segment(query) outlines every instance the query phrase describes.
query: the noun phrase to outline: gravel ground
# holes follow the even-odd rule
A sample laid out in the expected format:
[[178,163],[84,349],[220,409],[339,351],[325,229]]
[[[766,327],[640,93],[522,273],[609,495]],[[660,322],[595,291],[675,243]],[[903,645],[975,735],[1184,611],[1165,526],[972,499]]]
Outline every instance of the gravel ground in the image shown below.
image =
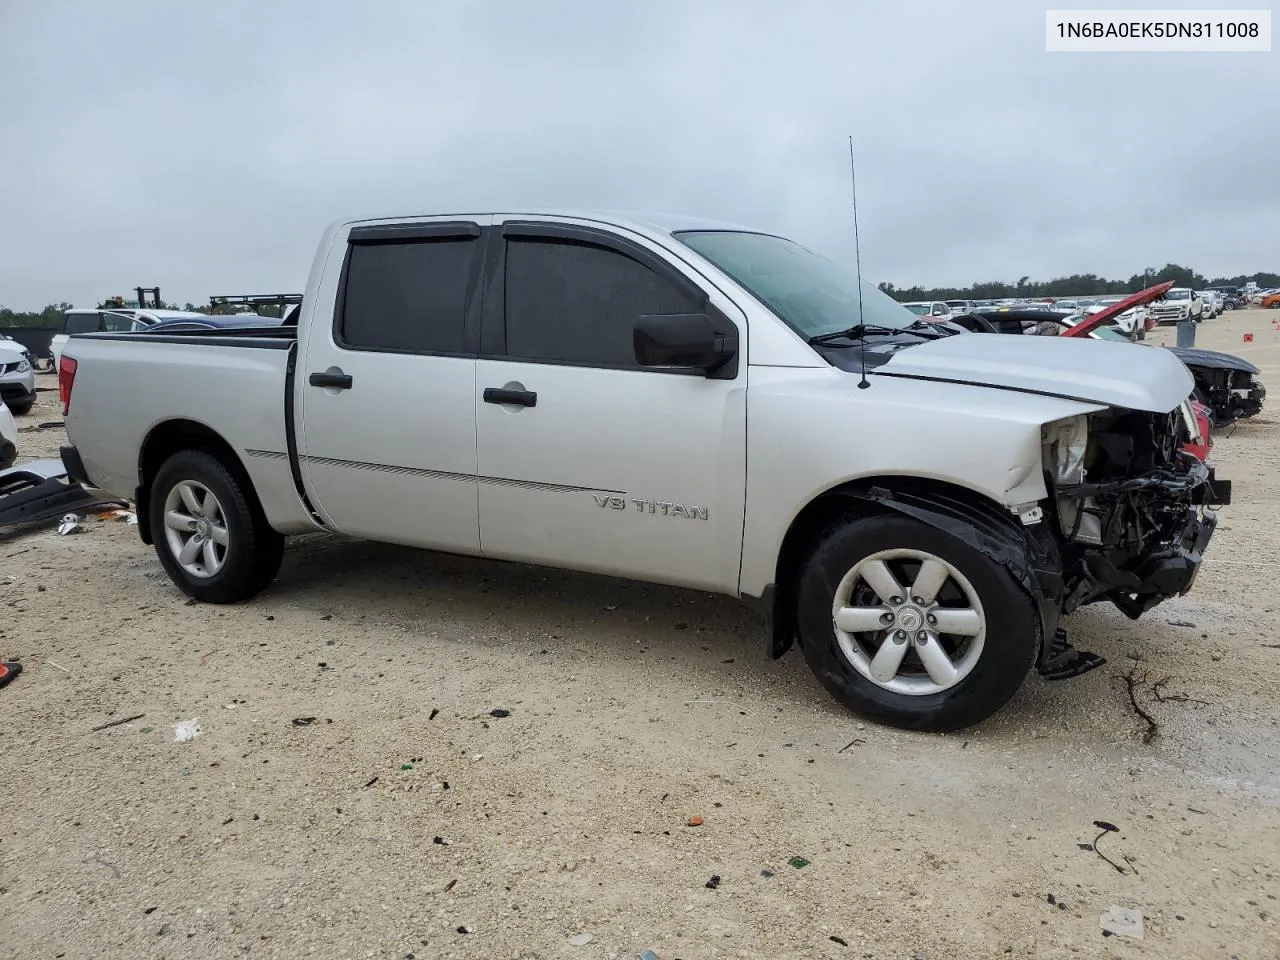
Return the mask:
[[[909,734],[858,722],[827,697],[794,652],[775,664],[765,658],[762,620],[732,601],[695,593],[312,536],[292,543],[278,582],[255,602],[225,609],[187,603],[128,524],[88,519],[84,533],[59,538],[49,527],[0,537],[0,656],[22,658],[26,671],[0,695],[0,956],[28,958],[632,958],[644,947],[662,958],[1277,958],[1280,875],[1280,597],[1275,590],[1280,434],[1272,411],[1217,437],[1212,459],[1236,487],[1194,592],[1132,623],[1114,609],[1090,608],[1071,619],[1072,640],[1110,660],[1088,676],[1051,685],[1033,677],[1009,708],[981,727],[952,736]],[[1280,312],[1242,311],[1201,325],[1198,344],[1247,355],[1280,390]],[[63,432],[30,427],[59,418],[52,375],[40,376],[41,404],[20,422],[24,458],[54,455]],[[1103,937],[1098,918],[1112,903],[1142,910],[1145,938]],[[1122,677],[1130,672],[1159,733],[1148,743]],[[195,718],[200,736],[175,743],[174,723]],[[1096,819],[1119,827],[1101,839],[1095,853]],[[142,718],[96,732],[97,725],[140,714]]]

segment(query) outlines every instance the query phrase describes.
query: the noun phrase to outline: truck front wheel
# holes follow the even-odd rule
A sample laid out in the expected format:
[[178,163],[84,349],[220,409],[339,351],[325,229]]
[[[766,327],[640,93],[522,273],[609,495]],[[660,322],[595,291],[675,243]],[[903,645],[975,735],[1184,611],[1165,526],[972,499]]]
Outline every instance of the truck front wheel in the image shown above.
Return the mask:
[[966,543],[906,516],[876,516],[845,520],[827,531],[801,571],[797,600],[798,639],[807,663],[827,690],[851,710],[875,721],[909,729],[940,732],[959,729],[978,723],[1003,707],[1018,689],[1031,669],[1040,640],[1033,604],[1004,568]]
[[204,602],[230,603],[248,599],[263,590],[276,577],[283,555],[283,537],[269,526],[249,486],[210,452],[189,450],[174,454],[161,466],[152,484],[148,510],[158,558],[173,582],[186,594]]

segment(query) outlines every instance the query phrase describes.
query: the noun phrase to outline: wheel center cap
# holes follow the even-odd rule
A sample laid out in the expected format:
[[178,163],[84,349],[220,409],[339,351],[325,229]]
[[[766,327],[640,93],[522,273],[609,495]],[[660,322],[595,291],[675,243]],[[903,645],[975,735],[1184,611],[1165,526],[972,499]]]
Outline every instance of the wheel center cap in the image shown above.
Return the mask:
[[197,534],[203,537],[208,537],[211,531],[211,527],[210,523],[207,519],[203,519],[197,522]]
[[897,620],[899,624],[904,630],[913,631],[918,629],[924,625],[924,615],[919,609],[913,606],[905,606],[898,611]]

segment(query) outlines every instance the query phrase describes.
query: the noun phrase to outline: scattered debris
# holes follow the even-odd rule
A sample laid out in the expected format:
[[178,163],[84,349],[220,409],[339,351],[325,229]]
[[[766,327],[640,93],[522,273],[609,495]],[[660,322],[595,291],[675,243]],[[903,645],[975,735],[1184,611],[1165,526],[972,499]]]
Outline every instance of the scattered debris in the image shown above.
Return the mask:
[[1120,935],[1143,940],[1143,917],[1139,910],[1119,906],[1114,904],[1101,914],[1100,921],[1100,927],[1104,935]]
[[194,739],[200,735],[201,729],[199,722],[199,717],[189,720],[179,721],[174,724],[174,742],[186,742]]
[[457,933],[462,934],[469,934],[473,932],[473,928],[465,925],[461,925],[456,928]]
[[809,860],[797,855],[789,859],[788,863],[796,869],[801,869],[810,864]]
[[433,844],[440,845],[451,845],[452,841],[447,840],[440,836],[437,835],[433,837]]
[[411,770],[414,769],[412,764],[407,762],[401,764],[400,769],[403,771]]
[[379,781],[380,777],[376,775],[364,784],[365,789],[374,785]]
[[838,751],[838,753],[843,753],[855,745],[861,745],[866,742],[861,738],[855,738]]
[[687,826],[692,827],[697,827],[704,824],[704,819],[700,816],[691,816],[687,821]]
[[21,673],[23,666],[20,661],[7,661],[0,664],[0,687],[3,687],[14,679]]
[[57,663],[51,660],[46,660],[45,662],[59,670],[70,675],[71,671]]
[[840,936],[835,935],[831,935],[828,939],[833,942],[845,947],[849,946],[848,942]]
[[1197,625],[1188,621],[1172,620],[1166,622],[1172,626],[1191,628],[1196,628]]
[[1095,820],[1093,825],[1101,831],[1093,842],[1092,849],[1097,855],[1115,868],[1121,875],[1126,875],[1128,871],[1113,861],[1103,853],[1098,847],[1099,840],[1108,833],[1114,832],[1119,833],[1119,828],[1113,824],[1100,820]]
[[458,882],[458,878],[454,878],[447,883],[443,889],[445,893],[449,892],[455,887]]
[[103,521],[112,519],[132,525],[137,525],[138,521],[135,511],[120,509],[115,509],[95,515],[98,521]]
[[63,428],[65,425],[64,421],[46,421],[38,424],[38,429],[42,429]]
[[496,718],[508,718],[511,714],[509,710],[501,708],[495,708],[489,712],[489,716]]
[[568,941],[571,946],[578,947],[586,946],[594,940],[593,934],[583,932],[570,937]]
[[299,727],[308,726],[312,724],[316,721],[317,717],[300,717],[292,719],[292,726]]
[[763,869],[760,875],[766,879],[774,877],[774,871],[767,869]]
[[641,949],[638,953],[638,960],[659,960],[658,955],[653,951],[649,949]]
[[718,875],[713,875],[704,886],[708,889],[717,889],[721,882],[721,877]]
[[234,821],[234,817],[232,815],[222,822],[221,826],[226,826],[230,824]]
[[90,732],[96,732],[131,722],[146,717],[144,712],[139,714],[108,722],[92,728]]
[[79,516],[73,513],[67,513],[62,516],[57,531],[58,535],[65,536],[83,531]]
[[428,720],[433,720],[440,712],[436,707],[431,710]]

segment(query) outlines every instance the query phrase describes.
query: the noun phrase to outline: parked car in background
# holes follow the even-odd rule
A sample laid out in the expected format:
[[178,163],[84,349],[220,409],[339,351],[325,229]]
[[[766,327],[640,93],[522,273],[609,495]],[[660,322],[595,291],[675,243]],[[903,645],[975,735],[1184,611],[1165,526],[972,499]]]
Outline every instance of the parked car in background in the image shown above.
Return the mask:
[[54,360],[54,370],[58,369],[62,352],[70,336],[74,334],[100,332],[126,332],[140,329],[165,319],[180,318],[198,318],[206,316],[198,312],[143,308],[121,308],[99,309],[75,308],[64,312],[62,328],[52,339],[51,348]]
[[1205,315],[1205,319],[1212,319],[1221,315],[1225,310],[1225,302],[1223,296],[1218,290],[1208,289],[1201,292],[1200,295],[1204,304]]
[[1216,285],[1206,289],[1217,292],[1222,298],[1224,310],[1235,310],[1247,301],[1247,297],[1238,286],[1230,285]]
[[1280,291],[1264,294],[1259,301],[1259,305],[1264,308],[1280,308]]
[[264,317],[253,313],[245,314],[219,315],[192,317],[176,317],[162,320],[144,327],[141,332],[156,334],[197,331],[201,330],[216,331],[272,327],[280,327],[285,324],[281,318]]
[[952,319],[954,315],[946,302],[938,301],[915,301],[901,304],[908,310],[916,315],[932,321],[942,321]]
[[8,469],[15,462],[17,455],[17,449],[18,433],[16,424],[12,415],[5,403],[0,402],[0,470]]
[[899,727],[948,731],[978,722],[1007,704],[1033,666],[1050,678],[1073,677],[1103,662],[1069,645],[1060,619],[1091,602],[1111,602],[1133,619],[1191,588],[1230,487],[1205,464],[1178,452],[1195,428],[1187,414],[1193,379],[1172,354],[1130,345],[967,335],[951,321],[928,322],[840,265],[780,236],[705,220],[518,213],[335,222],[320,240],[296,327],[79,335],[67,345],[60,366],[69,477],[137,503],[138,531],[180,590],[209,603],[252,598],[277,577],[287,534],[315,531],[706,590],[754,601],[765,611],[772,657],[796,644],[820,681],[848,709]]
[[961,300],[952,300],[946,301],[946,305],[950,309],[953,316],[958,316],[966,314],[972,310],[974,305],[973,301],[960,299]]
[[1189,288],[1173,287],[1167,291],[1164,298],[1153,303],[1147,308],[1158,324],[1192,321],[1199,322],[1204,319],[1204,302],[1197,293]]
[[27,349],[17,342],[4,339],[0,341],[0,401],[7,405],[12,413],[19,416],[27,414],[35,403],[36,395],[34,370]]

